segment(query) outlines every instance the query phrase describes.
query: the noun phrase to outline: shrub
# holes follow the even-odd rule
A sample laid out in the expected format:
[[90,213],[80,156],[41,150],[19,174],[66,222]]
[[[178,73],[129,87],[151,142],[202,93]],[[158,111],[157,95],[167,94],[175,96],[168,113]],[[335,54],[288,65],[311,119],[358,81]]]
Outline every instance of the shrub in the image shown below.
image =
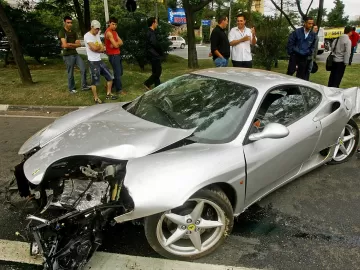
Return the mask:
[[203,43],[210,43],[210,26],[204,26],[202,27]]
[[265,67],[267,70],[271,70],[271,68],[275,62],[279,59],[283,59],[287,57],[286,48],[289,32],[288,26],[285,24],[279,26],[279,20],[271,17],[264,17],[263,21],[257,26],[256,35],[258,39],[257,44],[253,50],[254,54],[254,64]]
[[[146,21],[148,17],[144,14],[136,12],[135,13],[129,14],[118,19],[119,21],[117,30],[120,37],[123,40],[124,44],[121,48],[121,53],[124,59],[129,63],[137,63],[143,70],[144,66],[148,61],[146,58],[146,34],[148,30],[147,23]],[[157,30],[155,31],[156,35],[161,47],[165,57],[170,50],[171,43],[168,38],[171,31],[172,26],[164,21],[160,21]]]

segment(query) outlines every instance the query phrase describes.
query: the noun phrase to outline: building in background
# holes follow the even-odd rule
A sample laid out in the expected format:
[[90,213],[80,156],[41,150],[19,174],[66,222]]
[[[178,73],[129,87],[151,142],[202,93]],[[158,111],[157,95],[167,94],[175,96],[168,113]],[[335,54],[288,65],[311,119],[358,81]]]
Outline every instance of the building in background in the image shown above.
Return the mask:
[[264,14],[264,0],[253,0],[252,11],[254,11],[258,12],[262,14]]

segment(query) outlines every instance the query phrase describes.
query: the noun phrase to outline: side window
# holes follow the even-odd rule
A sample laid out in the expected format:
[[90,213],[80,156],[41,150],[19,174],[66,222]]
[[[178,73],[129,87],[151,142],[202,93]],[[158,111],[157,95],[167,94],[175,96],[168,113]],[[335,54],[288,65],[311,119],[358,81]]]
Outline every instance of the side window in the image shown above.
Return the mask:
[[176,37],[172,37],[172,41],[175,41],[176,39]]
[[287,88],[282,88],[278,90],[274,90],[269,93],[264,100],[260,108],[259,113],[259,118],[263,126],[269,123],[278,123],[287,126],[293,123],[307,114],[306,105],[303,97],[298,87],[291,87]]
[[178,42],[179,41],[182,41],[182,37],[177,37]]
[[305,101],[307,105],[307,110],[310,111],[311,111],[317,107],[321,102],[322,98],[322,94],[319,92],[315,90],[305,87],[302,86],[301,85],[300,90],[304,97]]

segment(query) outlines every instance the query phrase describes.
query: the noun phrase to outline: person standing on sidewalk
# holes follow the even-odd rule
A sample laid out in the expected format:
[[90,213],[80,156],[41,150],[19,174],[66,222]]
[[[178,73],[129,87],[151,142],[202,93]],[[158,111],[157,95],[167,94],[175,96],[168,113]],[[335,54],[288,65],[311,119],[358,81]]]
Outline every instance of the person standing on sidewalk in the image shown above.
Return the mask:
[[154,83],[155,87],[161,84],[160,80],[161,72],[162,74],[161,58],[163,54],[162,50],[158,41],[157,40],[155,32],[158,26],[158,20],[154,17],[150,17],[147,21],[148,27],[149,27],[147,32],[146,39],[146,49],[147,57],[151,63],[152,69],[152,73],[150,77],[144,82],[144,85],[148,91]]
[[91,22],[91,30],[84,35],[84,40],[86,47],[86,51],[88,59],[90,66],[91,76],[92,80],[91,87],[94,97],[95,103],[100,104],[102,103],[97,94],[97,86],[100,82],[100,75],[104,76],[107,82],[107,92],[106,99],[114,100],[118,98],[112,95],[111,90],[114,77],[113,76],[106,65],[101,59],[101,53],[105,52],[106,50],[101,41],[99,34],[100,29],[101,25],[96,19]]
[[342,79],[346,68],[346,66],[349,62],[351,51],[351,42],[350,38],[352,34],[352,29],[350,26],[346,26],[344,30],[344,34],[340,36],[337,40],[332,42],[332,50],[334,57],[331,71],[328,83],[328,87],[334,87],[339,88]]
[[113,88],[115,85],[116,93],[123,95],[126,93],[122,89],[122,84],[121,77],[123,74],[123,70],[122,61],[120,53],[120,48],[123,44],[123,42],[119,36],[116,30],[118,22],[116,18],[110,18],[109,22],[109,26],[105,33],[105,42],[106,52],[108,56],[110,64],[112,65],[114,75]]
[[75,64],[79,67],[81,74],[81,78],[82,90],[90,90],[90,88],[87,84],[86,79],[86,70],[85,65],[82,59],[78,54],[76,48],[81,47],[80,40],[79,40],[75,31],[72,31],[72,18],[69,16],[65,16],[63,20],[64,22],[64,27],[59,31],[58,36],[60,40],[63,51],[63,59],[67,67],[68,85],[69,92],[72,94],[77,93],[75,89],[74,70]]
[[349,61],[349,65],[351,65],[353,58],[353,56],[356,51],[360,36],[359,35],[356,31],[356,27],[353,27],[352,29],[352,33],[350,37],[352,49],[351,48],[351,53]]
[[226,27],[227,29],[228,23],[228,17],[224,16],[221,16],[218,20],[218,24],[213,30],[210,37],[211,43],[211,54],[216,67],[227,67],[228,65],[228,60],[230,56],[230,46],[227,34],[225,32]]
[[290,57],[288,66],[287,75],[291,76],[296,72],[296,77],[306,80],[306,76],[311,60],[309,59],[313,54],[315,47],[316,37],[315,33],[311,31],[313,26],[314,22],[313,18],[309,17],[304,17],[304,26],[293,31],[290,35],[288,41],[287,48],[287,52]]
[[244,15],[240,14],[236,16],[237,20],[237,27],[232,28],[229,34],[229,38],[230,46],[232,46],[231,55],[232,63],[234,67],[252,68],[252,62],[251,45],[255,45],[257,41],[255,34],[255,28],[248,28],[245,26],[246,20]]

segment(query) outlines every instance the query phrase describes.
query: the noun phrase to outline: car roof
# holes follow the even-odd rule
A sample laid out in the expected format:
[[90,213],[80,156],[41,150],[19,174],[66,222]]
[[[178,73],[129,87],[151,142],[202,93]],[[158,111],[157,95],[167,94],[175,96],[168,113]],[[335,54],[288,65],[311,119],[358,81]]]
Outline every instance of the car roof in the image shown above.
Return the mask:
[[213,68],[200,70],[192,72],[194,74],[216,78],[233,82],[237,83],[251,86],[259,90],[259,92],[265,92],[271,88],[276,86],[287,85],[301,85],[308,86],[315,89],[320,90],[320,85],[313,83],[291,76],[279,73],[263,70],[258,69],[238,68],[228,67],[226,68]]

